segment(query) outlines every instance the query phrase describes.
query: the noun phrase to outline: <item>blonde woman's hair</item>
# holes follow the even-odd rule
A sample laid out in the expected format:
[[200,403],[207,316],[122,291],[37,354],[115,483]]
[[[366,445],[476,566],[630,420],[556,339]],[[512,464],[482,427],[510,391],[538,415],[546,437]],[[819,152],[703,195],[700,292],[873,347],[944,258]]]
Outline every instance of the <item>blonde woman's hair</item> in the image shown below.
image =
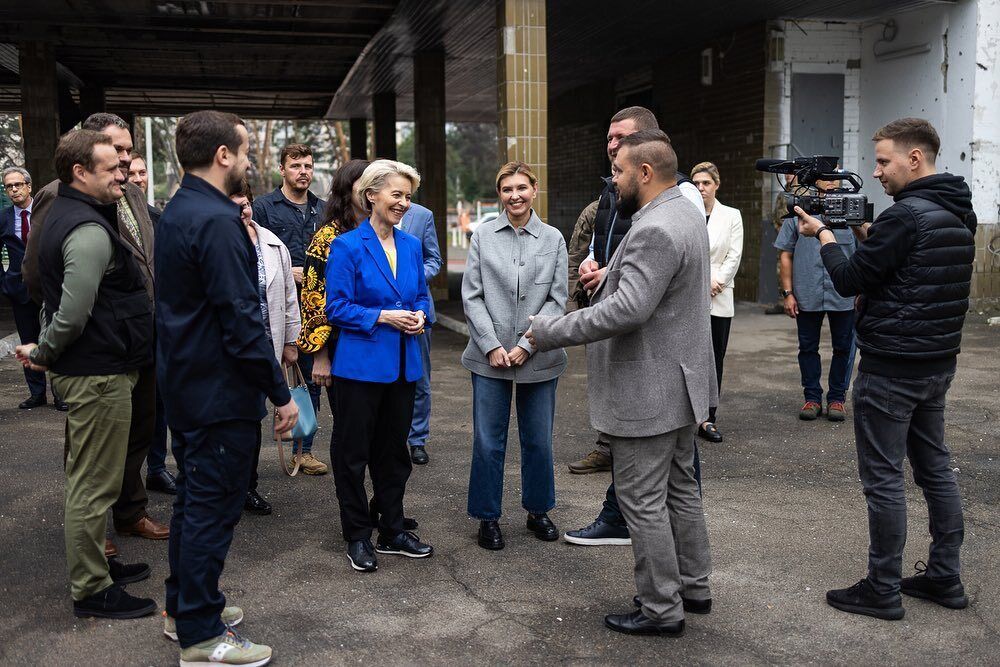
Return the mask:
[[707,161],[696,164],[692,169],[690,175],[692,180],[696,174],[704,172],[709,174],[713,181],[718,186],[720,183],[720,177],[718,167],[710,162]]
[[364,171],[358,181],[358,190],[363,205],[367,211],[371,211],[372,205],[367,196],[368,192],[379,192],[384,188],[388,177],[398,175],[406,178],[410,181],[413,193],[419,188],[421,177],[414,168],[404,163],[385,159],[380,159],[372,162]]
[[497,174],[495,183],[498,193],[500,189],[500,182],[504,179],[519,173],[523,174],[528,178],[530,185],[537,186],[537,178],[529,165],[521,161],[512,161],[503,165]]

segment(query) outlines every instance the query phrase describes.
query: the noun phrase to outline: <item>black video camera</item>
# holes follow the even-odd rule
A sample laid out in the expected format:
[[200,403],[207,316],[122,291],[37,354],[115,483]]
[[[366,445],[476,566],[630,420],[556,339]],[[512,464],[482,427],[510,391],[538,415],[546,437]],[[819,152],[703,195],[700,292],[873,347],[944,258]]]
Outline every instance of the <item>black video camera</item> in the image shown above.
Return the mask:
[[[799,206],[808,214],[818,218],[831,229],[845,229],[850,226],[858,226],[871,221],[874,216],[873,204],[868,203],[866,196],[860,193],[862,182],[860,176],[854,172],[838,169],[839,158],[831,156],[814,156],[810,157],[797,157],[792,160],[784,160],[763,158],[756,161],[756,170],[777,174],[794,174],[798,182],[791,190],[783,184],[788,214],[794,216],[794,207]],[[838,187],[822,190],[817,187],[817,181],[835,181]],[[845,181],[850,185],[844,186]]]

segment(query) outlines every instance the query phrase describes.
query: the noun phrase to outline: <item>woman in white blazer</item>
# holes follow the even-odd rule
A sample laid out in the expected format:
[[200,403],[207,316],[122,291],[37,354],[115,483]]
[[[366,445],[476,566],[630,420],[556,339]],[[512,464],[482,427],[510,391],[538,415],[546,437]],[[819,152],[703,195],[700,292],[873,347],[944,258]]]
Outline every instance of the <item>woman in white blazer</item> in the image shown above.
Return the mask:
[[[251,241],[254,245],[257,259],[258,289],[265,329],[279,364],[290,365],[297,363],[297,342],[301,328],[301,320],[295,282],[293,278],[289,251],[276,235],[252,220],[252,192],[245,178],[239,192],[230,198],[241,207],[241,217]],[[257,438],[250,483],[244,506],[245,511],[253,514],[266,515],[272,513],[272,506],[257,492],[258,468],[262,434],[258,424]]]
[[[733,285],[740,264],[743,247],[743,225],[740,211],[716,200],[716,192],[720,184],[719,169],[712,162],[701,162],[692,169],[691,178],[700,191],[705,205],[711,267],[711,328],[714,356],[718,385],[721,392],[724,359],[728,343],[731,321],[734,314]],[[723,438],[716,425],[716,407],[711,407],[708,421],[699,424],[698,435],[712,442],[721,442]]]

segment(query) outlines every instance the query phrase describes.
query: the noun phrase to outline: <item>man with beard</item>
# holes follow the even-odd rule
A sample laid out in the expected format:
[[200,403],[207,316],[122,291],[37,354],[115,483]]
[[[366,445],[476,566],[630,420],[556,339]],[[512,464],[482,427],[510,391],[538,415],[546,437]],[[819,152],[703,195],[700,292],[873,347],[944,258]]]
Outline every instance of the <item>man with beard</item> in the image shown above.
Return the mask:
[[55,201],[49,206],[46,234],[36,243],[39,283],[45,310],[45,325],[36,343],[18,346],[16,355],[24,366],[38,372],[51,371],[53,385],[71,406],[66,423],[65,545],[76,617],[134,618],[155,612],[154,600],[133,597],[124,591],[121,584],[147,579],[151,569],[145,564],[126,565],[105,556],[106,512],[121,492],[123,472],[129,444],[131,403],[141,370],[151,365],[153,322],[144,276],[118,226],[116,201],[120,201],[125,178],[110,137],[88,129],[68,132],[58,144],[54,160],[60,183]]
[[660,130],[642,130],[622,139],[613,164],[613,181],[618,193],[618,213],[632,222],[594,292],[591,306],[562,316],[536,316],[527,337],[539,351],[587,343],[589,401],[592,426],[609,436],[618,500],[630,528],[635,561],[636,611],[604,617],[607,628],[629,634],[681,635],[684,630],[684,612],[708,613],[712,605],[708,579],[711,567],[708,537],[694,470],[694,429],[706,416],[716,390],[709,318],[710,298],[710,263],[705,218],[676,186],[677,158],[666,135]]
[[[281,151],[279,168],[282,179],[282,185],[269,193],[256,198],[253,203],[253,220],[273,232],[288,248],[292,264],[292,272],[301,296],[305,252],[322,220],[322,212],[326,204],[309,190],[313,177],[313,158],[311,148],[305,144],[293,143],[285,146]],[[303,441],[301,451],[296,453],[303,473],[310,475],[322,475],[328,473],[328,466],[314,457],[311,452],[314,436],[310,436]],[[311,381],[313,361],[312,355],[299,355],[298,365],[307,383],[314,409],[319,414],[321,387]]]
[[171,289],[161,291],[156,301],[158,378],[178,468],[169,549],[170,575],[166,582],[166,635],[179,639],[182,664],[265,664],[271,657],[271,647],[249,643],[230,629],[244,617],[239,608],[227,607],[217,584],[248,491],[259,421],[265,417],[265,395],[276,406],[275,433],[290,431],[299,415],[266,334],[258,289],[256,251],[241,222],[240,209],[229,197],[239,191],[248,168],[249,137],[242,121],[234,114],[201,110],[179,120],[176,133],[177,154],[185,173],[181,186],[164,210],[157,228],[157,275],[169,278]]
[[[169,533],[168,527],[149,516],[147,512],[148,498],[141,471],[152,442],[155,426],[155,367],[150,359],[150,365],[140,370],[138,380],[133,388],[131,426],[120,497],[112,507],[115,530],[120,535],[165,541]],[[129,246],[143,276],[150,308],[154,297],[153,260],[154,235],[144,192],[127,181],[119,190],[124,193],[117,201],[118,227],[122,240]],[[42,277],[38,271],[37,256],[47,213],[58,191],[58,180],[43,187],[36,198],[33,231],[26,250],[24,265],[25,281],[32,296],[41,303],[43,297],[38,291]],[[82,129],[101,132],[111,138],[123,173],[128,173],[133,145],[128,123],[113,113],[95,113],[83,121]],[[106,547],[110,556],[116,553],[116,546],[109,541]]]

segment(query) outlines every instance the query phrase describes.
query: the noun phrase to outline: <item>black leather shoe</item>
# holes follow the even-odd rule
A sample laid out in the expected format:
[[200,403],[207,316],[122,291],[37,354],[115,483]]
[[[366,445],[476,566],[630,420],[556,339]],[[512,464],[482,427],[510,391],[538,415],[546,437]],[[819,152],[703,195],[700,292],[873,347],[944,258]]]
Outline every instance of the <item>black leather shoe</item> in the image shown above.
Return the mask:
[[348,543],[347,554],[352,568],[357,571],[366,572],[376,572],[378,565],[370,540],[354,540]]
[[146,480],[146,489],[149,491],[155,491],[170,495],[177,495],[175,478],[170,472],[165,469],[159,472],[147,475]]
[[381,534],[376,544],[375,549],[377,553],[393,555],[399,555],[414,558],[425,558],[433,555],[433,548],[429,545],[421,542],[417,536],[411,532],[404,531],[391,540],[386,540]]
[[529,531],[533,532],[536,538],[545,541],[554,541],[558,539],[559,535],[558,529],[545,513],[534,515],[529,513],[526,522],[526,526]]
[[424,446],[411,446],[410,448],[411,460],[414,465],[424,465],[428,463],[429,459]]
[[909,596],[928,600],[947,608],[956,609],[965,609],[968,605],[968,598],[965,593],[963,585],[958,575],[947,578],[933,578],[926,575],[926,564],[919,560],[915,566],[918,574],[911,577],[905,577],[901,580],[900,591]]
[[[682,597],[683,608],[685,612],[697,614],[710,614],[712,606],[712,598],[702,600],[690,599]],[[633,603],[637,608],[642,606],[639,596],[633,596]]]
[[250,490],[247,494],[244,506],[244,511],[257,515],[268,515],[272,513],[272,508],[271,504],[261,497],[256,490]]
[[149,565],[144,563],[125,564],[120,562],[116,557],[108,558],[109,573],[113,581],[117,584],[124,584],[137,582],[148,578],[151,574],[151,569]]
[[490,550],[502,550],[505,545],[501,530],[497,521],[493,520],[482,520],[480,524],[477,541],[482,548]]
[[[378,526],[379,520],[379,514],[376,507],[375,498],[373,497],[369,504],[371,526]],[[403,531],[411,531],[415,530],[420,526],[416,519],[403,516]]]
[[69,405],[64,401],[60,399],[55,399],[53,405],[54,409],[61,412],[69,412]]
[[829,605],[845,612],[876,617],[885,620],[899,620],[903,618],[905,613],[899,593],[888,595],[881,595],[875,592],[866,578],[848,588],[831,590],[827,592],[826,599]]
[[18,409],[32,409],[46,405],[47,402],[45,394],[41,394],[37,395],[33,395],[18,405]]
[[684,632],[685,624],[684,620],[666,623],[660,623],[646,617],[640,609],[626,614],[613,614],[605,616],[604,620],[606,627],[617,632],[636,635],[681,636]]
[[73,606],[74,615],[81,618],[92,617],[119,619],[130,619],[150,615],[156,611],[156,603],[153,599],[139,598],[128,594],[120,584],[116,583],[103,590],[80,601],[74,601]]
[[714,423],[710,422],[707,422],[698,426],[698,436],[710,442],[718,443],[723,441],[723,436]]

